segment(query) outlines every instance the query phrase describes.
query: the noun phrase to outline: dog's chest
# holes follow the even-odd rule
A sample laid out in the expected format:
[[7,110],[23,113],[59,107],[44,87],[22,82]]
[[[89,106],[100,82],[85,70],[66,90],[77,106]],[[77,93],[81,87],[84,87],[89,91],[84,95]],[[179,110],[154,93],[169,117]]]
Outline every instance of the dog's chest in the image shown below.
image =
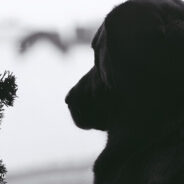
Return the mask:
[[[128,158],[124,160],[121,164],[117,163],[118,167],[111,168],[112,163],[103,168],[105,170],[100,172],[99,174],[97,170],[95,174],[97,176],[95,184],[179,184],[183,184],[184,182],[184,143],[179,143],[176,145],[171,145],[167,146],[163,145],[156,146],[152,146],[147,149],[140,151]],[[115,160],[118,162],[118,159]]]
[[184,143],[176,146],[159,148],[153,147],[149,150],[146,150],[133,157],[119,170],[119,174],[117,175],[117,179],[115,183],[113,184],[175,184],[184,183],[184,177],[180,177],[184,175]]

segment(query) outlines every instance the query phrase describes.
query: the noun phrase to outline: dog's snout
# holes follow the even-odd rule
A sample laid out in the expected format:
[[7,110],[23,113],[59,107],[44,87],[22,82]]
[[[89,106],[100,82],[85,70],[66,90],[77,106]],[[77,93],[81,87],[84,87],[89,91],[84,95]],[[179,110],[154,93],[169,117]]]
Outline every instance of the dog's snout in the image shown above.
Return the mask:
[[69,91],[65,98],[65,103],[68,104],[70,103],[71,95],[70,91]]
[[65,99],[65,103],[69,105],[74,103],[78,97],[77,94],[76,86],[75,86],[71,89],[70,90],[66,96]]
[[75,103],[79,103],[79,99],[81,101],[84,97],[85,96],[89,95],[89,94],[92,89],[92,85],[91,78],[93,77],[94,73],[94,68],[92,68],[88,73],[81,78],[77,84],[73,87],[72,88],[68,93],[65,98],[65,100],[66,104],[71,105],[69,104],[73,105]]

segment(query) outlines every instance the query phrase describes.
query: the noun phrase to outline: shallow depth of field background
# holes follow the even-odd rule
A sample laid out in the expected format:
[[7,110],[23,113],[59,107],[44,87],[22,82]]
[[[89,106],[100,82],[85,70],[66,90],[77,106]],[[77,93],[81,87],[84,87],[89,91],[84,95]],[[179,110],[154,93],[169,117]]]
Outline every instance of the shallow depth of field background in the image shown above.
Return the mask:
[[18,90],[18,95],[13,108],[9,108],[5,110],[5,116],[2,122],[0,133],[0,157],[8,168],[7,183],[13,184],[92,184],[93,177],[92,166],[94,161],[104,147],[106,140],[106,133],[94,130],[87,131],[79,129],[74,125],[67,107],[64,102],[64,98],[71,87],[92,67],[94,62],[93,51],[90,47],[90,42],[94,34],[108,12],[116,5],[123,1],[117,0],[79,0],[75,1],[57,0],[15,0],[13,1],[2,1],[0,8],[0,71],[9,70],[13,72],[17,78]]

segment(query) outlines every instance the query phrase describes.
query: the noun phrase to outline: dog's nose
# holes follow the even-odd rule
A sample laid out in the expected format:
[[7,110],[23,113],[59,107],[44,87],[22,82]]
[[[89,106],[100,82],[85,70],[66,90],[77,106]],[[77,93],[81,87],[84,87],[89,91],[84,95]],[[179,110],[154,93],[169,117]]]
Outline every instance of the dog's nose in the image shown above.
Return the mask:
[[65,103],[68,104],[69,104],[70,98],[70,93],[69,91],[65,98]]

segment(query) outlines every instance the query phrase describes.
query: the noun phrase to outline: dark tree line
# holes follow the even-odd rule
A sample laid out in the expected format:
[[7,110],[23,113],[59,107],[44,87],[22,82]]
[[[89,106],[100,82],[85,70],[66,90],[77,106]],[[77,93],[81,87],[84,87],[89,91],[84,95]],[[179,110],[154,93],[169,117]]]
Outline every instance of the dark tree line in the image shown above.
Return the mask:
[[[11,73],[7,71],[5,71],[4,74],[0,74],[0,121],[2,120],[3,116],[4,106],[13,106],[13,103],[16,96],[17,86],[15,80],[15,76]],[[7,171],[5,167],[2,162],[2,160],[0,160],[0,184],[4,184],[6,183],[5,179],[5,175]]]

